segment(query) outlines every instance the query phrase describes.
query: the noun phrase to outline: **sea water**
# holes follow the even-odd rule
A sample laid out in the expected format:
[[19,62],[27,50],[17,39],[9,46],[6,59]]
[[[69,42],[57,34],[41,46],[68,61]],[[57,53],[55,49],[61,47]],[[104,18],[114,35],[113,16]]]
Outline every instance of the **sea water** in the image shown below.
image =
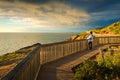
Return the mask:
[[69,37],[73,35],[77,35],[79,33],[0,33],[0,55],[2,55],[8,53],[13,52],[23,47],[31,45],[36,43],[47,44],[51,43],[64,41],[68,39],[69,39]]

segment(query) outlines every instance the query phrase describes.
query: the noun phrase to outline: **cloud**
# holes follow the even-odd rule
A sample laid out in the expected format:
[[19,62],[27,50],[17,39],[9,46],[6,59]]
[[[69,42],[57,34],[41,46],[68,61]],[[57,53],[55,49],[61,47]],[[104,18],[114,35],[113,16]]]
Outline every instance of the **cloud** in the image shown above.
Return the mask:
[[4,27],[0,27],[0,32],[26,32],[26,28],[25,30],[24,27],[20,26],[22,27],[15,27],[3,26]]
[[[28,30],[31,31],[35,31],[40,30],[38,31],[44,30],[42,31],[53,30],[61,30],[66,29],[64,30],[70,29],[68,30],[79,29],[88,29],[92,27],[94,28],[96,26],[102,26],[108,24],[107,22],[108,22],[114,19],[120,19],[120,15],[119,17],[120,11],[119,9],[120,5],[120,1],[116,0],[10,0],[6,1],[0,1],[0,18],[9,18],[9,21],[12,23],[17,24],[23,24],[26,31]],[[23,25],[19,25],[21,26]]]
[[31,4],[20,2],[5,2],[7,4],[3,4],[4,2],[0,2],[0,17],[12,17],[10,18],[14,17],[25,18],[22,20],[15,20],[17,21],[13,20],[13,21],[18,23],[19,22],[23,23],[25,22],[34,24],[39,25],[46,25],[46,26],[50,25],[54,26],[55,24],[55,26],[62,25],[72,26],[77,25],[81,23],[83,24],[84,23],[89,20],[89,14],[85,11],[81,9],[79,9],[79,10],[71,6],[64,3],[59,2],[55,1],[56,2],[51,2],[44,4]]

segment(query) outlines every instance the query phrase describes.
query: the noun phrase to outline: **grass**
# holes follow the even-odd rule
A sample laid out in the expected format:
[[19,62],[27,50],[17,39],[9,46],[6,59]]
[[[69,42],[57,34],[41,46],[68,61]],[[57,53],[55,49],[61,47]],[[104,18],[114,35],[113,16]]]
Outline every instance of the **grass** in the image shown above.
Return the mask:
[[34,45],[26,47],[25,47],[18,50],[12,53],[8,53],[0,56],[0,80],[1,80],[1,78],[5,76],[7,74],[20,62],[32,51],[34,50],[36,46]]
[[99,34],[101,33],[105,34],[103,33],[114,33],[115,35],[118,34],[116,35],[120,34],[120,21],[119,21],[117,22],[116,22],[108,26],[94,29],[92,31]]
[[36,48],[35,47],[34,45],[32,46],[28,47],[30,46],[23,48],[22,48],[12,53],[8,53],[0,56],[0,63],[5,62],[12,60],[23,58],[29,53]]
[[[89,30],[93,32],[93,35],[94,35],[94,32],[95,34],[111,34],[111,35],[120,35],[120,21],[116,22],[108,26],[104,26],[105,27],[95,28],[95,29]],[[78,34],[80,36],[77,38],[75,40],[86,39],[89,36],[89,33],[86,32],[81,32],[80,34]],[[77,35],[76,36],[77,36]],[[74,39],[73,39],[74,40]]]
[[26,56],[26,53],[17,53],[13,52],[15,53],[10,53],[0,56],[0,63],[3,62],[11,60],[18,58],[21,58]]

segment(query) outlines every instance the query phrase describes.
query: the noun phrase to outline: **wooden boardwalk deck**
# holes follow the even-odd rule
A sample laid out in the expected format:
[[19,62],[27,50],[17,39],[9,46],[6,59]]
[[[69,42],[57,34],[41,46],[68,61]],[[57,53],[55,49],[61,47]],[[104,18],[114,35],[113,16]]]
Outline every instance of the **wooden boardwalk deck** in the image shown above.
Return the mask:
[[71,69],[75,66],[79,64],[85,60],[86,60],[92,57],[98,53],[99,53],[99,48],[106,48],[109,46],[107,45],[103,45],[105,46],[100,46],[96,47],[92,50],[88,50],[74,54],[63,58],[57,60],[46,64],[44,66],[43,64],[38,75],[37,80],[75,80],[74,77],[74,75]]
[[[106,48],[108,43],[108,45],[116,44],[120,44],[120,36],[108,36],[104,37],[104,36],[102,37],[95,37],[94,40],[94,45],[93,43],[94,49],[92,50],[86,50],[88,47],[88,41],[85,39],[69,41],[65,41],[56,43],[46,44],[41,45],[40,43],[37,44],[35,49],[29,53],[29,55],[24,59],[10,72],[5,76],[1,79],[4,80],[36,80],[37,77],[37,80],[74,80],[74,77],[71,68],[79,64],[85,60],[86,60],[92,57],[98,53],[99,53],[99,48]],[[99,46],[101,45],[106,45],[106,46]],[[80,53],[75,53],[78,52]]]

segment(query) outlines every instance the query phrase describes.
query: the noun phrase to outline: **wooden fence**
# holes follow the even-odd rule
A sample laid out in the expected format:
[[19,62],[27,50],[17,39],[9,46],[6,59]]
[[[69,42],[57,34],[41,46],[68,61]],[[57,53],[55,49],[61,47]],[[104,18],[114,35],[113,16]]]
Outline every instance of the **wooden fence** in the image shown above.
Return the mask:
[[[50,62],[63,57],[76,53],[81,52],[87,49],[88,49],[88,41],[85,39],[81,39],[83,40],[74,41],[70,41],[55,43],[42,45],[41,47],[40,58],[41,58],[40,60],[41,64],[46,64],[44,63]],[[106,44],[120,43],[120,36],[114,36],[110,37],[98,37],[94,38],[93,45],[93,47]]]
[[[39,71],[40,67],[40,66],[44,64],[64,57],[75,53],[81,52],[88,49],[88,41],[85,39],[81,39],[83,40],[73,41],[67,41],[55,43],[50,44],[38,45],[34,51],[33,51],[21,62],[8,74],[7,73],[7,77],[6,75],[2,80],[36,80],[36,77]],[[107,37],[98,37],[94,38],[93,45],[93,47],[101,45],[110,44],[116,43],[120,43],[120,36],[111,36]]]
[[9,73],[4,77],[3,76],[2,80],[35,80],[37,77],[38,72],[39,72],[41,64],[40,66],[40,44],[38,45],[37,46],[34,50],[35,51],[33,51],[24,59],[22,60],[24,61],[22,61]]

